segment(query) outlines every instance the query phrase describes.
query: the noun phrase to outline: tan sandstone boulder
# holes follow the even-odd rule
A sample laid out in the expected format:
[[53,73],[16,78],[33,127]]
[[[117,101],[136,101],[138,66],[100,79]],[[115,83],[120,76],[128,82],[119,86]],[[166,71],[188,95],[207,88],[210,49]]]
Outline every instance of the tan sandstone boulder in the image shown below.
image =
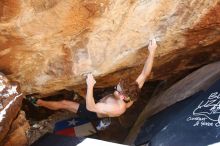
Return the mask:
[[23,95],[20,91],[18,84],[10,82],[1,72],[0,75],[0,146],[3,139],[4,140],[11,128],[13,129],[13,126],[11,126],[13,122],[16,118],[17,117],[21,107],[23,96]]
[[21,90],[28,94],[35,93],[48,94],[66,88],[73,87],[78,90],[83,88],[79,85],[84,83],[83,73],[92,72],[98,79],[98,87],[105,87],[115,84],[120,77],[130,76],[135,77],[140,71],[147,56],[146,47],[148,43],[148,39],[153,36],[159,40],[159,46],[157,50],[153,73],[150,78],[153,79],[165,79],[185,70],[195,68],[213,61],[220,60],[220,0],[136,0],[27,0],[0,0],[0,71],[6,74],[12,79],[18,81],[21,85]]
[[21,111],[18,116],[13,122],[9,132],[5,138],[4,139],[2,143],[3,146],[27,146],[29,142],[28,136],[27,133],[28,133],[27,131],[29,130],[30,126],[28,122],[25,117],[25,113],[22,111]]

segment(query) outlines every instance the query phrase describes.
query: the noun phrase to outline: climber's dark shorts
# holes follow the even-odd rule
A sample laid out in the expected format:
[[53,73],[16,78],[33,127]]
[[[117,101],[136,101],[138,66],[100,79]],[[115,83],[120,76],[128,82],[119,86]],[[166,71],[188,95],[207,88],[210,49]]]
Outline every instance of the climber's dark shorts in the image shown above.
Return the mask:
[[[98,119],[97,114],[94,112],[88,111],[86,107],[86,105],[87,104],[84,103],[80,104],[78,110],[76,114],[80,117],[84,119],[86,119],[90,121],[93,121]],[[96,96],[95,99],[96,103],[97,102],[103,97],[97,96]]]
[[97,114],[94,112],[88,111],[86,107],[86,104],[80,104],[78,110],[76,114],[81,118],[86,119],[90,121],[92,121],[98,119]]

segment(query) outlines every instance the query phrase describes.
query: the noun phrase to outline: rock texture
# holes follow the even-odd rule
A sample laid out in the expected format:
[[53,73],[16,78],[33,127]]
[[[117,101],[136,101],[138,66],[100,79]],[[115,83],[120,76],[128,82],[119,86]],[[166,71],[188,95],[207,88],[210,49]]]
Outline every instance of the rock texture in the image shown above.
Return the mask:
[[0,143],[5,138],[11,127],[12,123],[17,116],[19,112],[22,102],[23,97],[20,91],[19,92],[19,87],[17,84],[13,83],[10,82],[4,75],[0,73]]
[[33,93],[47,94],[62,89],[72,87],[79,90],[84,81],[82,74],[88,72],[92,72],[98,79],[98,86],[103,87],[112,85],[116,83],[121,76],[135,76],[140,70],[147,56],[147,52],[145,48],[148,43],[147,40],[152,36],[158,37],[159,45],[156,55],[156,60],[153,73],[150,78],[153,79],[165,79],[185,70],[197,67],[213,61],[220,60],[220,0],[136,0],[67,0],[63,1],[55,0],[0,0],[0,70],[6,74],[12,79],[18,81],[21,85],[21,90],[28,94]]
[[28,122],[25,117],[25,113],[22,111],[21,110],[18,116],[13,122],[10,130],[8,134],[4,139],[2,143],[3,146],[27,146],[29,142],[29,141],[28,137],[29,138],[27,134],[28,129],[29,131],[30,126]]

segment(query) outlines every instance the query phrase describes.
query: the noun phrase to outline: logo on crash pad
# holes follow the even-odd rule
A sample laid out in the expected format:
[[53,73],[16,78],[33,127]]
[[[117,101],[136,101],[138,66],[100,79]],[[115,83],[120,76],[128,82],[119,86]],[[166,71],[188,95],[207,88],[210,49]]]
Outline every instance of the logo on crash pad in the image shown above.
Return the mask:
[[199,105],[195,108],[193,112],[193,116],[187,118],[187,121],[195,121],[194,125],[192,126],[214,126],[219,127],[220,125],[220,93],[218,92],[214,92],[212,93],[211,93],[207,99],[208,100],[202,100]]

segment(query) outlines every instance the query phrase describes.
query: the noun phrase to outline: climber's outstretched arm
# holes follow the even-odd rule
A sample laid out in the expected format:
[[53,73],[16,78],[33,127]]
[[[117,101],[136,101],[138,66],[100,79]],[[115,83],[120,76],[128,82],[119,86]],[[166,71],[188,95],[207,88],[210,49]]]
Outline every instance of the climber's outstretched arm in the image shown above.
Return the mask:
[[146,61],[143,69],[141,73],[136,80],[137,84],[138,82],[139,88],[143,88],[142,87],[146,79],[149,75],[152,69],[154,59],[155,51],[157,47],[156,41],[157,40],[153,39],[151,40],[150,40],[148,48],[149,52],[149,55]]

